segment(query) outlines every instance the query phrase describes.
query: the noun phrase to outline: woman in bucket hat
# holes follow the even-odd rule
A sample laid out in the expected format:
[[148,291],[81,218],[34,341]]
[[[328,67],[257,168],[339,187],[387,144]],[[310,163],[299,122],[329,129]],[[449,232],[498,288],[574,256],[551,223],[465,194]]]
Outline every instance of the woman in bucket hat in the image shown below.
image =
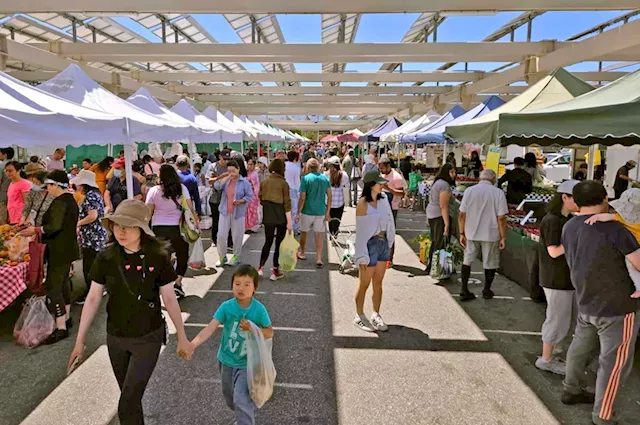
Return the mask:
[[106,246],[107,238],[107,232],[102,223],[104,216],[104,209],[105,205],[98,186],[95,173],[87,170],[81,170],[77,176],[70,181],[70,184],[75,186],[77,192],[84,198],[79,207],[79,219],[77,226],[80,239],[80,247],[82,252],[83,268],[83,273],[86,286],[84,294],[76,303],[82,305],[87,297],[90,287],[89,273],[92,265],[96,258],[98,252]]
[[91,289],[84,305],[76,344],[69,361],[70,371],[83,359],[87,334],[102,300],[103,290],[106,286],[109,297],[107,308],[107,345],[112,367],[121,391],[118,409],[118,417],[122,425],[144,424],[142,400],[146,387],[158,360],[161,345],[166,344],[166,325],[161,309],[160,296],[177,331],[178,341],[178,353],[193,352],[184,330],[180,309],[172,284],[176,277],[164,244],[156,239],[149,225],[149,210],[143,202],[136,200],[124,200],[114,213],[106,219],[106,224],[112,233],[112,239],[107,247],[99,253],[90,273]]

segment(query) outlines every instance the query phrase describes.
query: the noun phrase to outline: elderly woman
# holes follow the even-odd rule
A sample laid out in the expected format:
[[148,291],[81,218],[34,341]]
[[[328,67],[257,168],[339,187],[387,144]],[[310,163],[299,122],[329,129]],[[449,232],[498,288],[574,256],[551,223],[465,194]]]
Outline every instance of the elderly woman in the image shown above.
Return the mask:
[[[125,166],[125,158],[120,158],[112,163],[113,176],[108,182],[104,196],[106,212],[113,212],[122,201],[127,199],[127,192]],[[142,191],[141,186],[137,178],[134,177],[132,182],[133,184],[133,189],[134,199],[142,200]]]
[[20,225],[29,225],[42,226],[42,221],[44,216],[54,199],[43,186],[47,173],[45,168],[42,164],[36,163],[30,163],[25,168],[25,172],[27,176],[27,180],[32,184],[32,190],[28,193],[20,221]]

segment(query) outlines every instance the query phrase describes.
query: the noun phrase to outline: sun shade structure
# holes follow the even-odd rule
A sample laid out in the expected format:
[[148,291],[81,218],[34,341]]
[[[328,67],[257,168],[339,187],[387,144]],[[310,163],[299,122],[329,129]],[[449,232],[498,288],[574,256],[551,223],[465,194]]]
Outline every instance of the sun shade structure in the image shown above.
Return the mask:
[[473,119],[483,116],[505,104],[505,101],[496,96],[492,96],[482,103],[447,123],[443,123],[435,127],[432,127],[426,131],[415,135],[415,144],[442,144],[445,140],[445,130],[447,126],[463,124],[472,120]]
[[525,146],[533,144],[545,146],[555,144],[568,146],[575,144],[590,145],[596,143],[608,145],[619,144],[628,146],[640,143],[640,70],[605,86],[582,95],[566,102],[531,113],[509,114],[501,115],[498,134],[501,139],[501,144],[516,144]]
[[417,129],[434,122],[439,119],[441,115],[433,111],[429,111],[429,112],[421,116],[415,118],[406,122],[395,130],[382,136],[381,136],[380,140],[384,142],[398,142],[403,135],[409,134],[413,132]]
[[359,141],[379,141],[381,136],[391,132],[401,126],[403,124],[399,120],[394,117],[390,117],[383,123],[380,126],[373,130],[360,137]]
[[479,144],[487,144],[496,143],[498,136],[498,123],[502,114],[523,112],[540,110],[547,107],[561,103],[593,90],[593,87],[563,69],[559,68],[555,70],[517,97],[508,102],[501,107],[490,112],[465,124],[446,127],[446,135],[450,138],[459,142]]
[[221,126],[225,129],[221,136],[224,142],[235,143],[239,143],[243,141],[242,134],[242,130],[239,130],[235,124],[224,116],[222,113],[212,106],[208,106],[201,114],[207,117]]
[[414,132],[400,137],[400,144],[412,144],[416,143],[418,135],[426,132],[433,128],[437,128],[443,126],[466,113],[465,109],[457,105],[441,117],[435,121],[424,125],[421,128]]
[[126,131],[126,120],[122,117],[87,108],[22,82],[0,71],[0,133],[4,139],[24,147],[67,144],[78,146],[87,144],[130,143]]
[[91,79],[79,66],[73,64],[57,75],[39,86],[43,90],[88,108],[112,114],[116,113],[129,120],[129,130],[131,139],[135,141],[160,142],[183,140],[184,129],[190,127],[186,123],[180,124],[161,117],[152,115],[110,92]]

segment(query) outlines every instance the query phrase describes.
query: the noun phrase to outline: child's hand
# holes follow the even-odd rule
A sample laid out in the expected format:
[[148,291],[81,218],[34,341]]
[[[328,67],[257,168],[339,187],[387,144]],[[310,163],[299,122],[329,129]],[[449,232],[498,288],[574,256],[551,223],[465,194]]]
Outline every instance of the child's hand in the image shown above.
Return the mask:
[[597,222],[605,222],[612,221],[614,218],[612,214],[595,214],[585,220],[585,223],[591,225],[595,224]]
[[240,322],[240,329],[246,331],[251,331],[251,326],[248,320],[244,319],[243,318]]
[[635,299],[640,298],[640,291],[636,290],[638,291],[633,292],[630,297]]
[[185,360],[190,360],[192,357],[195,350],[195,345],[191,342],[185,339],[184,341],[179,341],[178,344],[177,351],[177,355],[181,358]]

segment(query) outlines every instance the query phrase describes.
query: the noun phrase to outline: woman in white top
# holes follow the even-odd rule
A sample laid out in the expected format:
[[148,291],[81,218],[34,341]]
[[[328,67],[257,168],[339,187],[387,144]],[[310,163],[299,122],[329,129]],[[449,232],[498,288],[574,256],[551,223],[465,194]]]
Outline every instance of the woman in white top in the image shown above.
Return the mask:
[[[380,310],[382,299],[382,284],[386,271],[386,263],[390,258],[390,252],[395,240],[395,228],[391,206],[386,196],[382,191],[383,187],[387,182],[377,171],[371,171],[365,174],[363,181],[364,185],[362,196],[358,202],[356,210],[356,242],[354,258],[354,263],[359,266],[359,277],[355,301],[357,315],[354,320],[355,326],[367,332],[384,331],[389,330],[380,315]],[[373,287],[372,303],[374,312],[369,322],[364,313],[364,307],[366,292],[371,283]]]
[[329,211],[331,219],[329,223],[329,228],[330,232],[334,237],[338,234],[340,222],[344,213],[345,203],[345,190],[348,190],[349,186],[349,178],[346,172],[342,171],[340,159],[336,156],[332,156],[327,162],[327,166],[329,170],[325,173],[329,178],[331,186],[331,193],[332,195],[330,209]]
[[[285,179],[290,189],[290,195],[292,208],[291,211],[297,211],[298,209],[299,190],[301,182],[301,167],[299,163],[299,153],[292,150],[287,153],[287,160],[285,163]],[[294,232],[297,236],[300,232],[300,223],[294,220],[293,225]]]
[[176,272],[178,276],[174,284],[176,295],[180,298],[185,296],[182,286],[182,280],[187,270],[189,251],[189,243],[183,239],[180,229],[180,220],[183,214],[182,201],[184,197],[187,206],[196,218],[196,215],[191,198],[187,189],[182,183],[174,167],[168,164],[163,164],[159,171],[159,184],[150,189],[147,196],[146,203],[150,210],[152,228],[157,238],[166,240],[170,245],[169,249],[175,252],[177,259]]

